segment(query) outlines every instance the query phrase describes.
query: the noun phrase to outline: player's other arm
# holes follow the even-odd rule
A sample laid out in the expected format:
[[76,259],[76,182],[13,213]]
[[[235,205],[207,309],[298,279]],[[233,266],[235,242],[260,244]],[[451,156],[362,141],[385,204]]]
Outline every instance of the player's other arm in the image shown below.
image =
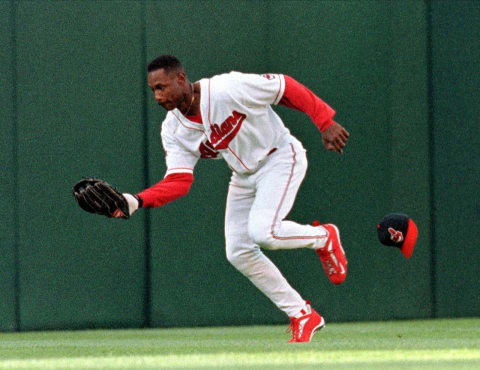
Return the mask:
[[308,115],[322,134],[322,142],[328,150],[335,151],[342,153],[350,134],[339,124],[333,120],[335,112],[332,108],[305,86],[288,75],[284,75],[285,83],[285,87],[283,96],[280,101],[279,104],[301,111]]

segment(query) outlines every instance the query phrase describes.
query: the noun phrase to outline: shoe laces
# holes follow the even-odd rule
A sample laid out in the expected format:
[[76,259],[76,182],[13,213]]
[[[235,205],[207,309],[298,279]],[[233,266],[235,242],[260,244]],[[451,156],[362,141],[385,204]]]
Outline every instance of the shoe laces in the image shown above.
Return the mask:
[[286,330],[286,334],[287,333],[291,332],[292,334],[292,338],[295,339],[296,339],[298,332],[298,328],[297,321],[299,321],[295,318],[291,318],[291,321],[289,326]]
[[300,312],[301,316],[299,317],[290,317],[290,325],[286,330],[287,334],[288,332],[292,332],[292,339],[296,339],[299,333],[300,326],[299,324],[300,320],[308,316],[311,316],[312,312],[309,299],[308,301],[305,301],[305,306]]
[[336,269],[333,266],[329,260],[326,260],[325,262],[328,268],[328,275],[332,275],[332,274],[336,273]]

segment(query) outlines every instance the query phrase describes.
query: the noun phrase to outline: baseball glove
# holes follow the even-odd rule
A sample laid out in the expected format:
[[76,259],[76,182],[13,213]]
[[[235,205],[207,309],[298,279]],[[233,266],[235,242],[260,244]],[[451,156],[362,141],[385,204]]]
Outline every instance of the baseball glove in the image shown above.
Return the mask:
[[88,212],[106,216],[110,218],[121,218],[128,219],[130,215],[128,203],[124,196],[114,187],[103,180],[95,178],[85,178],[75,184],[73,188],[73,193],[80,207],[84,210]]

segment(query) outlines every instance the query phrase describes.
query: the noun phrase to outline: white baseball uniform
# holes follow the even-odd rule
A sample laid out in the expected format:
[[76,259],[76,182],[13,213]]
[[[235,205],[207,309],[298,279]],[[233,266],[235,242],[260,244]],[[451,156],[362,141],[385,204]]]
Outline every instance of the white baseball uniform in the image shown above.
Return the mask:
[[191,121],[176,109],[168,113],[162,125],[161,137],[166,154],[167,175],[179,173],[192,173],[199,158],[214,158],[223,157],[233,172],[230,183],[227,201],[225,224],[226,251],[227,259],[280,308],[290,317],[294,316],[305,307],[305,301],[289,284],[277,268],[262,252],[260,248],[272,249],[317,248],[325,246],[327,231],[320,226],[301,225],[284,219],[292,208],[297,192],[304,178],[307,167],[306,153],[301,143],[292,135],[270,106],[279,103],[284,93],[286,79],[280,74],[257,75],[232,72],[200,80],[201,95],[200,106],[202,123]]

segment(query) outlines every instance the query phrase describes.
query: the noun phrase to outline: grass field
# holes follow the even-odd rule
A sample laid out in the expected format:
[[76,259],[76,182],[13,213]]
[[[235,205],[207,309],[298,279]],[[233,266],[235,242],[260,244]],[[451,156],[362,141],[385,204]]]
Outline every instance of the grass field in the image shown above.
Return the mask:
[[177,368],[196,369],[320,369],[324,368],[337,369],[480,369],[480,319],[456,319],[452,320],[433,320],[328,324],[321,332],[317,333],[311,343],[299,344],[288,344],[289,335],[285,331],[286,326],[269,326],[171,329],[74,331],[17,333],[0,333],[0,369],[173,369]]

